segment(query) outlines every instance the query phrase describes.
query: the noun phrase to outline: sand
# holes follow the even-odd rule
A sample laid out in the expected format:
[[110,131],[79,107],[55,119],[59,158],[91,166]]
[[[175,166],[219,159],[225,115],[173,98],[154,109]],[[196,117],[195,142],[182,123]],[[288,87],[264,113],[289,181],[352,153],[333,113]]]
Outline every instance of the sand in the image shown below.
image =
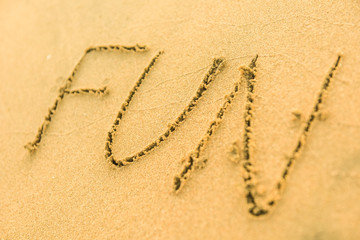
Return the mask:
[[360,208],[360,98],[360,6],[358,1],[243,1],[40,1],[0,1],[0,239],[310,239],[360,239]]

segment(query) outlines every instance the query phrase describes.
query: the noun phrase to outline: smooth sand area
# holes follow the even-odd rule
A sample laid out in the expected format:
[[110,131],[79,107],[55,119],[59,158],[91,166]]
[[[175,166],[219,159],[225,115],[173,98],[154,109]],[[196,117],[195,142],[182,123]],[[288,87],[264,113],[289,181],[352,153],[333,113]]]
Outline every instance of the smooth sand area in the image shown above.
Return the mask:
[[0,1],[0,239],[232,239],[353,240],[360,239],[360,2],[355,0],[333,1],[247,1],[243,0],[205,1]]

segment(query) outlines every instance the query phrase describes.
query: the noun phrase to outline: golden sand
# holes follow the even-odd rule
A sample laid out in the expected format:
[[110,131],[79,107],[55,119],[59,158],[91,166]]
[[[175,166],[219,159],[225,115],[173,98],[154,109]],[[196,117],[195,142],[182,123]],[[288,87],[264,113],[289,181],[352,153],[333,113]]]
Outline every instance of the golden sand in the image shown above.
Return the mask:
[[44,1],[2,1],[0,7],[0,239],[283,239],[355,239],[360,238],[360,103],[360,6],[358,1],[242,1]]

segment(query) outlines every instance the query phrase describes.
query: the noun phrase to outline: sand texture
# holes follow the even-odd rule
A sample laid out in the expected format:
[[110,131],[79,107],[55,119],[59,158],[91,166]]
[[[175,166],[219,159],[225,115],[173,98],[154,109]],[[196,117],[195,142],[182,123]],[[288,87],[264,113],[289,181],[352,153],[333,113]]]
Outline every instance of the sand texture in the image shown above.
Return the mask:
[[360,240],[360,2],[356,0],[322,1],[257,1],[235,0],[211,1],[69,1],[0,1],[0,239],[159,239],[344,240]]

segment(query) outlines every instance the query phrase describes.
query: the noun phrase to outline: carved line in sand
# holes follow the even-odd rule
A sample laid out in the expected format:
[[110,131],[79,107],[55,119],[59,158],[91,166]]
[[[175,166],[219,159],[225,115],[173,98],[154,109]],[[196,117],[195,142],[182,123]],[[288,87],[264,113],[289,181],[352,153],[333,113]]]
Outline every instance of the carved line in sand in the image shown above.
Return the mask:
[[138,152],[131,156],[123,158],[119,160],[113,156],[113,141],[117,128],[129,105],[133,97],[137,91],[141,84],[159,56],[163,52],[159,52],[154,58],[149,65],[145,70],[133,88],[130,92],[128,97],[123,104],[110,131],[109,132],[106,140],[105,151],[105,158],[113,164],[119,167],[131,164],[135,161],[149,153],[155,149],[171,135],[186,118],[189,113],[194,109],[199,101],[206,91],[210,84],[213,81],[223,65],[224,61],[222,58],[217,58],[213,60],[213,63],[208,72],[205,76],[195,94],[195,95],[181,113],[176,119],[173,123],[168,125],[168,129],[154,141],[142,150]]
[[[280,179],[268,197],[265,204],[258,203],[256,199],[263,194],[257,190],[256,172],[254,169],[253,149],[254,144],[252,124],[254,117],[254,106],[256,67],[256,63],[258,55],[252,61],[248,67],[244,66],[240,67],[241,77],[245,78],[247,86],[247,94],[244,118],[245,122],[245,126],[243,140],[243,147],[242,156],[243,154],[242,168],[243,180],[245,184],[245,195],[249,213],[253,216],[258,217],[268,214],[278,201],[285,187],[285,184],[290,171],[293,167],[294,163],[299,157],[302,149],[303,149],[311,129],[314,123],[317,118],[322,119],[321,109],[331,83],[339,66],[341,56],[338,56],[336,62],[330,70],[324,81],[321,89],[311,113],[301,133],[298,141],[287,162]],[[204,136],[200,141],[196,148],[186,158],[182,172],[174,178],[174,190],[176,193],[180,191],[188,178],[197,165],[204,165],[205,161],[200,159],[200,154],[204,149],[208,141],[222,120],[224,113],[231,104],[234,96],[239,90],[240,80],[235,83],[234,89],[226,99],[223,105],[220,109],[215,119],[211,124]],[[233,153],[240,154],[238,143],[235,141]]]
[[52,107],[48,111],[47,115],[45,117],[44,121],[38,130],[34,140],[27,143],[24,147],[31,152],[34,152],[38,147],[42,139],[44,134],[52,119],[55,113],[58,108],[59,103],[62,101],[66,94],[76,95],[79,94],[88,94],[103,95],[107,93],[107,89],[106,86],[102,88],[98,89],[89,89],[89,88],[74,90],[69,90],[74,80],[75,75],[81,64],[86,55],[93,51],[103,52],[104,51],[115,51],[142,52],[147,50],[146,46],[134,45],[136,46],[110,45],[108,46],[102,46],[90,47],[88,48],[75,66],[71,74],[67,79],[65,84],[59,89],[59,93]]
[[[225,101],[204,135],[194,150],[189,153],[183,160],[183,169],[179,175],[175,176],[173,188],[176,194],[180,191],[196,167],[204,167],[207,159],[201,159],[201,154],[204,150],[209,140],[223,120],[224,114],[228,110],[240,88],[241,79],[245,79],[247,92],[245,111],[244,117],[245,125],[243,140],[243,161],[242,165],[246,199],[249,213],[256,217],[267,215],[279,200],[284,189],[287,178],[295,162],[299,157],[302,149],[303,149],[314,122],[317,118],[321,119],[322,113],[321,109],[331,83],[341,60],[341,56],[339,55],[334,65],[325,79],[312,111],[301,133],[297,144],[290,156],[284,169],[281,177],[264,204],[257,201],[262,195],[258,190],[256,180],[256,171],[254,170],[253,149],[252,121],[254,118],[254,105],[256,68],[257,54],[248,66],[240,66],[241,77],[235,82],[233,90],[229,95],[225,97]],[[224,58],[215,58],[209,70],[203,79],[193,98],[173,123],[169,125],[167,130],[154,141],[142,150],[131,156],[120,159],[115,159],[113,152],[113,140],[120,122],[127,110],[131,101],[141,85],[158,59],[164,53],[161,50],[151,61],[133,87],[118,113],[113,125],[108,133],[105,146],[105,158],[114,165],[120,167],[130,164],[154,150],[172,134],[186,118],[191,111],[195,108],[199,101],[224,65]],[[32,152],[36,150],[40,143],[46,128],[47,128],[60,102],[64,98],[65,94],[89,94],[102,95],[107,93],[107,87],[96,89],[89,89],[89,88],[74,90],[70,90],[73,79],[82,61],[87,54],[93,51],[121,51],[142,52],[147,50],[146,46],[141,46],[137,45],[133,46],[109,45],[111,46],[101,46],[88,48],[75,67],[65,84],[59,90],[59,94],[53,106],[49,110],[34,140],[26,144],[25,148]],[[233,154],[236,158],[240,157],[240,151],[239,140],[233,144]],[[298,118],[299,113],[293,113]]]

